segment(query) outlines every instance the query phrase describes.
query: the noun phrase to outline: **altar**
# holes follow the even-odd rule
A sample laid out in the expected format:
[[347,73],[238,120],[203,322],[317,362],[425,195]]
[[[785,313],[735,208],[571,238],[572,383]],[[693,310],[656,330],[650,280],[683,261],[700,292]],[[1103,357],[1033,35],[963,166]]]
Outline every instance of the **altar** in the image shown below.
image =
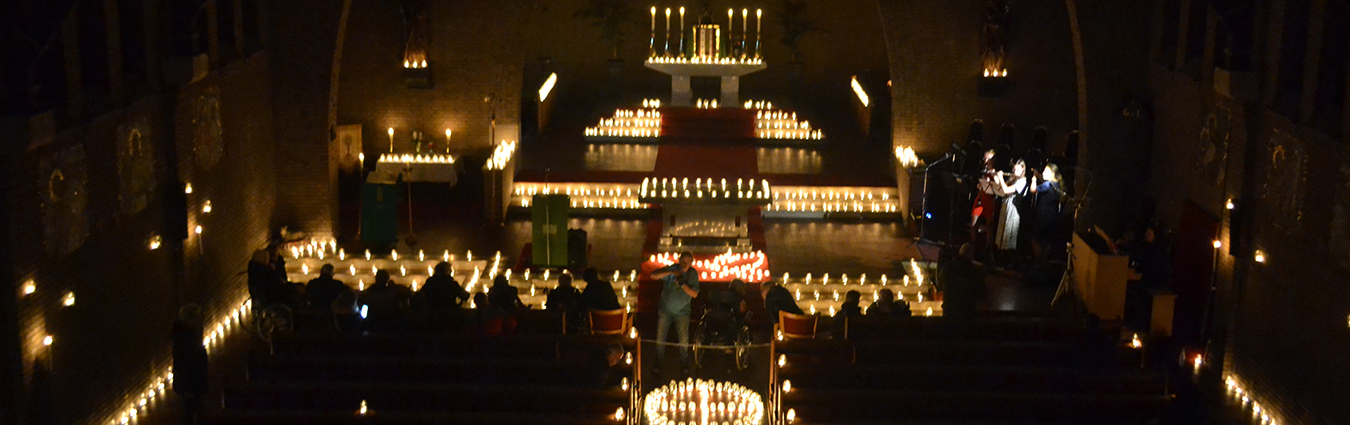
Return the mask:
[[[679,29],[671,29],[671,8],[665,9],[665,28],[659,53],[657,47],[657,10],[654,6],[651,10],[651,38],[649,44],[649,56],[644,65],[648,68],[671,76],[671,106],[686,107],[693,105],[691,82],[692,77],[720,77],[720,104],[731,106],[739,104],[739,78],[744,75],[760,71],[766,68],[759,51],[762,10],[756,10],[756,28],[753,44],[750,40],[748,26],[749,9],[742,9],[739,35],[735,29],[735,10],[729,8],[725,29],[720,25],[706,20],[689,28],[692,43],[685,45],[684,7],[679,9]],[[678,38],[672,44],[672,32]]]
[[395,181],[401,176],[404,182],[430,182],[445,183],[453,187],[457,182],[458,167],[454,157],[448,154],[382,154],[377,162],[372,178],[381,181]]

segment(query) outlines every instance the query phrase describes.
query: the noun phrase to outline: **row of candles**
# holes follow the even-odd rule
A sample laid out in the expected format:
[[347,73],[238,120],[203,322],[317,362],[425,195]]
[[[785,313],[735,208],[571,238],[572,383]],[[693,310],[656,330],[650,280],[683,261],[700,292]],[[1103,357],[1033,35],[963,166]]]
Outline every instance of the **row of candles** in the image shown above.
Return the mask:
[[[172,365],[164,365],[151,374],[150,380],[141,387],[141,391],[131,394],[123,405],[114,410],[114,415],[104,422],[113,425],[128,425],[145,415],[150,409],[163,402],[163,399],[172,388],[174,380]],[[203,337],[203,344],[209,353],[218,349],[228,334],[236,329],[245,321],[250,320],[252,308],[252,300],[246,299],[235,303],[208,322],[204,328],[210,331]]]
[[889,214],[898,212],[898,206],[893,202],[854,202],[850,203],[832,202],[788,201],[786,202],[774,202],[765,208],[765,212],[812,213],[868,213]]
[[382,154],[377,161],[381,163],[427,164],[451,164],[455,163],[455,158],[449,154]]
[[[659,137],[661,133],[661,113],[655,109],[640,109],[634,110],[618,109],[612,118],[603,118],[593,127],[586,127],[583,134],[588,137]],[[644,108],[653,104],[644,99]],[[659,106],[659,101],[655,101],[656,106],[651,106],[654,108]]]
[[1240,381],[1233,375],[1225,376],[1226,395],[1233,397],[1234,400],[1240,402],[1239,407],[1245,410],[1250,408],[1253,420],[1257,421],[1259,425],[1279,425],[1278,419],[1274,416],[1274,412],[1263,406],[1250,391],[1242,386]]
[[673,381],[648,393],[644,399],[643,408],[650,425],[699,424],[719,424],[756,425],[760,424],[764,414],[764,405],[762,397],[757,393],[741,385],[732,383],[689,378],[684,381]]
[[[742,44],[742,55],[738,58],[734,57],[714,58],[698,56],[692,57],[685,57],[685,28],[685,7],[678,8],[679,22],[678,40],[672,56],[670,43],[671,29],[670,21],[672,8],[665,8],[664,35],[663,45],[661,53],[657,54],[655,43],[657,31],[657,7],[653,6],[650,10],[651,16],[651,36],[649,42],[649,61],[665,60],[672,61],[690,61],[687,63],[700,63],[692,61],[701,60],[731,60],[743,63],[761,63],[759,49],[762,24],[762,9],[756,9],[756,34],[753,55],[748,54],[749,50],[748,41],[748,9],[742,9],[742,32],[740,40]],[[734,9],[728,9],[728,37],[734,37]],[[668,63],[681,63],[679,62],[664,62]]]
[[672,178],[644,178],[640,188],[639,196],[643,198],[649,197],[656,198],[703,198],[706,192],[709,198],[718,198],[720,193],[722,198],[728,199],[733,197],[741,199],[771,199],[772,190],[766,179],[761,179],[758,185],[754,179],[745,180],[741,178],[737,178],[735,191],[732,191],[727,179],[723,178],[715,182],[713,178],[702,179],[698,178],[694,179],[694,184],[692,188],[688,177],[682,179]]
[[[394,143],[395,129],[391,127],[387,128],[387,133],[389,140],[389,153],[393,155],[394,149]],[[445,132],[446,137],[445,146],[447,156],[448,156],[450,144],[453,132],[451,129],[446,129]],[[421,133],[417,131],[411,132],[413,138],[420,141]],[[364,161],[364,153],[359,153],[360,161]],[[420,151],[420,142],[417,147]]]

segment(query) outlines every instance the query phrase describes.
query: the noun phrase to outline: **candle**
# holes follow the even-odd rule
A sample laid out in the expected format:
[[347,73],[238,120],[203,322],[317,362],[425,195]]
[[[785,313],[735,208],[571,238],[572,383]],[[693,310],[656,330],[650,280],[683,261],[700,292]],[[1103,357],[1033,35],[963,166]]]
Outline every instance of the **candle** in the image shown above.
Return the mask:
[[762,25],[762,9],[758,9],[756,14],[757,18],[756,42],[755,49],[755,56],[757,60],[760,56],[760,36]]
[[680,56],[683,57],[684,55],[685,49],[683,41],[684,25],[684,17],[685,9],[682,5],[679,10],[680,16],[680,27],[679,44]]
[[746,53],[746,41],[748,37],[748,9],[742,9],[742,16],[743,20],[742,25],[743,35],[742,33],[741,48],[741,56],[744,60]]
[[393,140],[394,130],[391,126],[387,131],[390,141],[390,153],[394,152],[393,151]]
[[671,9],[666,7],[665,12],[665,42],[663,50],[663,56],[669,56],[668,50],[669,48],[669,39],[670,27],[669,25],[670,21]]
[[656,7],[654,6],[650,8],[651,16],[651,34],[649,42],[649,57],[655,57],[654,50],[655,24],[656,11]]

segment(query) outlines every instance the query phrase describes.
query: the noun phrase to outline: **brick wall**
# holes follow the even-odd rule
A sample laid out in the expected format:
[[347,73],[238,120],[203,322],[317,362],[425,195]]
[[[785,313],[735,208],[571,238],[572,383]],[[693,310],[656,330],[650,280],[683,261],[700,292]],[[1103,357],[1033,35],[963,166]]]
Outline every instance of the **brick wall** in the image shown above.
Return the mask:
[[[1218,258],[1213,354],[1223,354],[1222,373],[1233,375],[1278,423],[1340,423],[1350,415],[1336,384],[1350,378],[1350,341],[1346,339],[1348,297],[1343,289],[1350,268],[1348,220],[1350,176],[1344,171],[1347,158],[1338,140],[1262,105],[1276,87],[1269,86],[1227,97],[1206,86],[1208,69],[1189,67],[1169,71],[1176,47],[1163,44],[1150,84],[1156,112],[1150,193],[1157,198],[1159,217],[1174,225],[1184,203],[1191,202],[1224,222],[1219,234],[1226,247]],[[1206,146],[1198,141],[1214,113],[1233,117],[1227,153],[1227,180],[1217,185],[1202,181],[1196,163]],[[1261,17],[1253,40],[1266,40],[1286,21],[1283,15]],[[1255,54],[1267,65],[1278,63],[1280,44],[1260,41]],[[1223,204],[1230,198],[1237,200],[1249,217],[1236,223],[1229,221]],[[1279,66],[1268,66],[1244,78],[1275,82]],[[1235,228],[1247,242],[1247,250],[1231,250]],[[1264,253],[1265,264],[1253,261],[1257,249]],[[1217,394],[1223,390],[1216,382],[1208,388]]]

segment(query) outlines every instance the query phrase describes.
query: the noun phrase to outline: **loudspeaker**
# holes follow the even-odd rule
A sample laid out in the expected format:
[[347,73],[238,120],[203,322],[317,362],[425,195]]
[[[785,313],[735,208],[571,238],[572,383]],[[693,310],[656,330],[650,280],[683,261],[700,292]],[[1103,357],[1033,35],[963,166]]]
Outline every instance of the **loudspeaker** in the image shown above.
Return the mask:
[[587,267],[588,241],[588,236],[586,231],[582,229],[569,229],[567,235],[568,251],[567,249],[568,267],[574,269],[583,269]]

